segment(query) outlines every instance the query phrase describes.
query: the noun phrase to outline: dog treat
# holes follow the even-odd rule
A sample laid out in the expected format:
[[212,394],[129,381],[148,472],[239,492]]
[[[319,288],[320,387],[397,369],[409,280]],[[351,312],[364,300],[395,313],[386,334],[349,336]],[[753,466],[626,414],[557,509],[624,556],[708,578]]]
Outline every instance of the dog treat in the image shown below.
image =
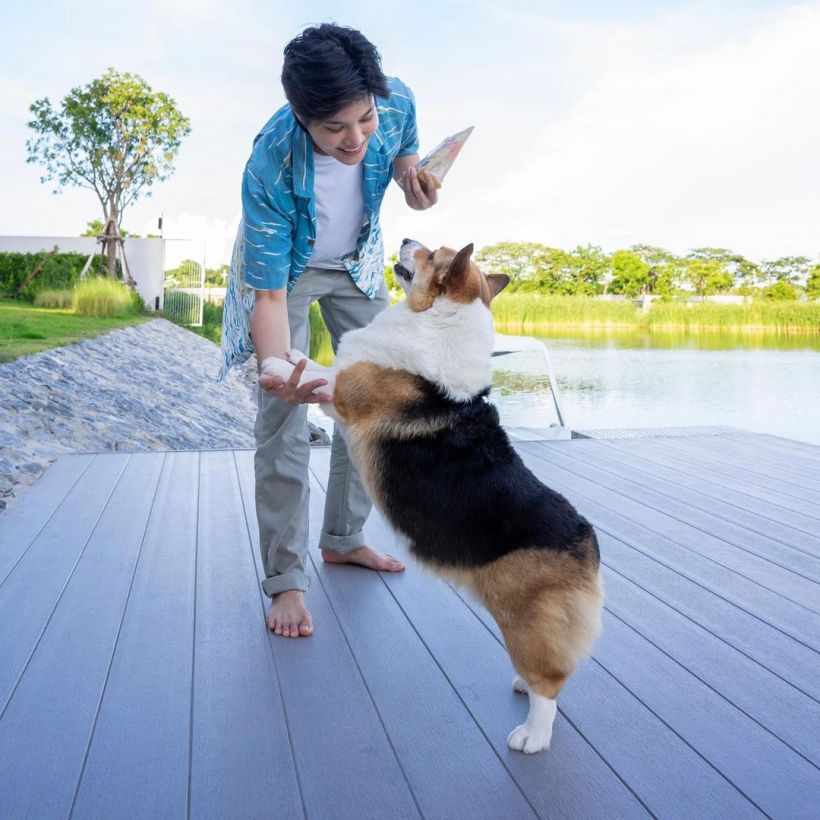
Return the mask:
[[441,189],[441,181],[431,172],[425,168],[422,168],[417,171],[417,177],[419,181],[424,187],[428,188],[432,187],[436,189]]

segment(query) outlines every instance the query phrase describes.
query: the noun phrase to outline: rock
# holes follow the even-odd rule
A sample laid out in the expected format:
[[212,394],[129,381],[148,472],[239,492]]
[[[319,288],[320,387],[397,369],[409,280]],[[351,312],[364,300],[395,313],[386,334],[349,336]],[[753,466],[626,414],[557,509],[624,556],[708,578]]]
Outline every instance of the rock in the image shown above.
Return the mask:
[[232,369],[222,384],[215,381],[222,357],[217,345],[164,319],[155,319],[137,326],[118,330],[70,346],[57,348],[0,365],[0,404],[4,410],[0,419],[0,512],[10,500],[19,498],[57,456],[65,453],[184,449],[254,448],[253,430],[256,411],[256,369],[253,361]]

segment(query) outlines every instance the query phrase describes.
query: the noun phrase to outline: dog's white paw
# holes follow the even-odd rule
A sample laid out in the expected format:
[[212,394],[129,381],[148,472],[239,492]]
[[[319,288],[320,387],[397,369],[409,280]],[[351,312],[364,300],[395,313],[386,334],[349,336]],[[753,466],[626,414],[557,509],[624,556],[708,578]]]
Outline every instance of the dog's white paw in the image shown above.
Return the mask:
[[547,728],[535,728],[525,723],[516,727],[512,731],[508,737],[508,746],[511,750],[524,752],[526,754],[533,754],[549,748],[551,737],[551,727]]
[[276,356],[271,356],[264,359],[260,365],[260,372],[277,376],[285,380],[289,379],[293,371],[294,365]]
[[526,682],[520,675],[516,674],[514,677],[512,685],[514,691],[518,693],[526,694],[530,691]]
[[287,359],[291,364],[295,366],[303,359],[307,359],[308,357],[298,349],[292,348],[285,353]]

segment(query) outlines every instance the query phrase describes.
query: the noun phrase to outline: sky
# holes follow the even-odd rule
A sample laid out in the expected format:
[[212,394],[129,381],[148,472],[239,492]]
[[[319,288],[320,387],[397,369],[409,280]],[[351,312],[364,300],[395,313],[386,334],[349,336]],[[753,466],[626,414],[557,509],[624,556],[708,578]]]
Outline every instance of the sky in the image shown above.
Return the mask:
[[0,65],[0,235],[76,236],[101,212],[94,193],[75,187],[55,196],[38,167],[25,162],[30,104],[47,96],[55,106],[71,88],[88,83],[110,67],[139,74],[155,89],[171,95],[193,126],[178,155],[173,176],[127,210],[122,225],[136,234],[156,232],[157,217],[164,216],[164,236],[204,242],[207,267],[226,263],[241,214],[240,182],[255,134],[284,101],[279,78],[284,45],[307,25],[329,20],[358,28],[381,50],[385,73],[402,78],[415,92],[422,156],[446,136],[473,124],[475,131],[445,180],[438,205],[424,213],[410,210],[397,186],[386,194],[381,220],[388,255],[409,235],[432,247],[528,240],[566,249],[590,243],[611,251],[637,243],[656,244],[680,255],[697,246],[725,247],[758,261],[788,255],[820,255],[820,2],[646,0],[533,2],[528,0],[298,2],[273,0],[146,0],[131,4],[45,1],[37,4],[3,3],[4,41]]

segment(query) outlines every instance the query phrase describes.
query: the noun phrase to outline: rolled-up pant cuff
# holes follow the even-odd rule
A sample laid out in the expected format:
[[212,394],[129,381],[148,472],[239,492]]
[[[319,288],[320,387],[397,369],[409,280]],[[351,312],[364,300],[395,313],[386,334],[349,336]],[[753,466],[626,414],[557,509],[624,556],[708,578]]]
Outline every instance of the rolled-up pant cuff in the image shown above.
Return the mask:
[[323,532],[320,537],[319,542],[319,548],[343,555],[366,544],[362,530],[352,534],[343,536],[333,535]]
[[262,588],[264,592],[268,597],[272,597],[284,591],[293,590],[307,591],[310,586],[311,580],[310,576],[297,570],[293,570],[285,573],[266,578],[262,583]]

